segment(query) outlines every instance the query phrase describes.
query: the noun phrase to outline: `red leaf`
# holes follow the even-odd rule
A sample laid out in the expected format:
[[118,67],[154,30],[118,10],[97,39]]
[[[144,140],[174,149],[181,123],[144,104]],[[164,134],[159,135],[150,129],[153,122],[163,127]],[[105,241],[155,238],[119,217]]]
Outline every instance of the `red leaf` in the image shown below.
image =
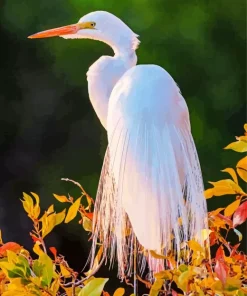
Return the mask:
[[57,254],[57,251],[55,247],[51,247],[49,248],[52,254],[54,255],[56,261]]
[[211,232],[209,236],[210,244],[210,246],[213,246],[217,241],[217,237],[215,232]]
[[235,212],[233,216],[233,226],[234,228],[238,225],[242,224],[247,218],[247,201],[246,201],[242,203]]
[[216,254],[215,259],[219,261],[224,262],[224,257],[225,255],[224,250],[222,246],[220,246],[217,250]]
[[34,235],[30,233],[30,235],[34,243],[36,243],[38,240],[40,243],[40,239],[35,236]]
[[93,212],[90,213],[84,212],[84,215],[91,220],[93,220]]
[[233,224],[231,219],[230,218],[225,216],[221,214],[216,215],[221,219],[227,224],[228,224],[231,228]]
[[7,252],[7,250],[11,250],[13,252],[17,253],[22,247],[18,244],[14,242],[9,242],[7,243],[6,243],[0,247],[0,256],[6,256]]
[[226,265],[222,262],[221,263],[218,259],[216,262],[215,268],[215,272],[220,281],[224,284],[226,283],[227,273],[228,275],[228,269]]

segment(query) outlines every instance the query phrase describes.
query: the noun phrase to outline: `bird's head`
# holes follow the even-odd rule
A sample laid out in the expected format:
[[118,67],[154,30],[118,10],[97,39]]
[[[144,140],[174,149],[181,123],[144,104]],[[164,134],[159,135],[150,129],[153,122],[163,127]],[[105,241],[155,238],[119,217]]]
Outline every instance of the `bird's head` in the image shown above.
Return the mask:
[[66,39],[92,39],[101,41],[106,43],[114,48],[119,48],[136,50],[139,44],[138,36],[123,22],[118,18],[112,14],[108,12],[102,11],[95,11],[84,16],[80,19],[78,23],[61,27],[40,32],[27,37],[31,39],[53,37],[58,36],[62,37]]

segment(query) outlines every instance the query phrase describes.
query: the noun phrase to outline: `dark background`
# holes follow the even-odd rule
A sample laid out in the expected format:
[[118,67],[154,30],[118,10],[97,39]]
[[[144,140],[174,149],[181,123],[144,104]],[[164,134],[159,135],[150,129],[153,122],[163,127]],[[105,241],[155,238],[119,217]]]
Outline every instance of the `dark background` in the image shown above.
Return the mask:
[[[245,52],[246,0],[188,0],[127,0],[123,1],[105,0],[72,0],[68,1],[48,0],[7,0],[0,3],[0,120],[0,172],[1,176],[0,201],[0,227],[3,232],[4,241],[16,241],[30,249],[32,244],[28,233],[31,229],[31,224],[23,210],[20,200],[23,191],[28,192],[32,191],[40,194],[43,210],[53,202],[57,211],[61,210],[63,206],[54,200],[52,193],[78,195],[79,191],[74,185],[60,181],[63,176],[80,182],[89,194],[95,196],[106,145],[106,133],[96,117],[88,98],[86,73],[90,65],[102,55],[112,55],[112,50],[105,44],[89,40],[66,40],[59,38],[40,40],[28,40],[27,35],[46,29],[77,22],[81,16],[95,10],[106,10],[116,15],[129,25],[140,36],[141,44],[137,52],[139,63],[154,63],[164,67],[174,78],[180,87],[189,107],[193,134],[199,154],[206,189],[208,181],[214,181],[228,177],[226,173],[220,173],[221,169],[234,166],[243,155],[230,151],[225,151],[221,149],[234,140],[234,136],[243,134],[243,125],[246,120],[246,57]],[[72,267],[80,271],[84,265],[91,245],[86,242],[88,238],[80,225],[73,223],[68,225],[61,225],[47,239],[47,244],[54,246],[65,255]],[[214,209],[233,201],[233,197],[222,196],[209,200],[209,209]],[[108,290],[119,284],[118,280],[111,280]],[[100,274],[104,276],[110,276],[104,269]],[[242,248],[247,247],[245,241]],[[243,225],[240,230],[245,231]]]

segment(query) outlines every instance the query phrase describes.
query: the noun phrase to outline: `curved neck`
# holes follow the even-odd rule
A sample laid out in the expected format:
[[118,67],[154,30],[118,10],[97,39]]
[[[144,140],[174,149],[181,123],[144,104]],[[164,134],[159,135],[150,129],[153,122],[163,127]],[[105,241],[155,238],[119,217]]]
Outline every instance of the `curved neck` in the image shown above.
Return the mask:
[[103,126],[107,129],[107,117],[108,105],[111,93],[113,89],[116,84],[121,78],[127,70],[136,65],[137,61],[137,57],[134,50],[130,51],[119,50],[119,48],[113,48],[115,54],[114,57],[107,56],[103,56],[96,61],[89,69],[87,73],[88,84],[88,88],[90,100],[97,115]]

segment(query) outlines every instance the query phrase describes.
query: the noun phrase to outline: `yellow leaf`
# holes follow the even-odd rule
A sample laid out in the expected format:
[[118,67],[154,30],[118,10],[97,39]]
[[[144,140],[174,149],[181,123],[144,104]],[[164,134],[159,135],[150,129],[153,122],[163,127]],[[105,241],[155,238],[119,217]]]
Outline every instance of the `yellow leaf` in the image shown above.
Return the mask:
[[202,231],[202,237],[204,241],[208,239],[209,236],[212,231],[213,230],[207,229],[202,229],[201,233]]
[[40,200],[38,195],[35,193],[31,192],[31,193],[34,197],[36,202],[34,207],[33,210],[33,216],[36,220],[37,219],[40,213],[40,208],[39,204]]
[[208,182],[214,186],[214,194],[215,196],[219,196],[229,194],[242,194],[244,193],[242,189],[239,186],[239,185],[234,182],[230,179],[226,179],[216,182]]
[[209,216],[217,216],[221,211],[225,209],[226,208],[219,208],[213,211],[209,212]]
[[233,180],[237,185],[238,183],[238,181],[236,173],[234,169],[232,168],[227,168],[223,170],[220,171],[225,172],[226,172],[230,174]]
[[230,216],[236,211],[240,204],[240,199],[236,200],[227,206],[224,211],[224,215],[226,216]]
[[171,272],[172,271],[166,270],[159,272],[154,274],[154,277],[157,279],[171,280],[173,276]]
[[55,217],[56,217],[56,224],[54,225],[58,225],[62,223],[65,217],[66,213],[66,209],[65,208],[62,212],[58,213],[57,213]]
[[206,199],[212,198],[214,195],[214,188],[210,188],[204,191],[204,195]]
[[42,238],[43,238],[52,231],[56,224],[56,214],[54,213],[52,214],[48,215],[50,216],[45,215],[43,216],[41,222],[42,220]]
[[59,291],[60,284],[59,279],[57,279],[53,281],[51,286],[51,290],[53,293],[53,295],[57,295],[58,289]]
[[246,182],[247,182],[247,156],[243,158],[238,162],[236,168],[237,166],[237,172],[240,177]]
[[247,142],[241,141],[236,141],[238,142],[234,142],[225,147],[224,149],[231,149],[237,152],[246,152],[247,150]]
[[87,231],[92,232],[92,220],[91,220],[88,218],[84,216],[83,218],[83,222],[82,224],[83,228]]
[[238,290],[241,286],[242,285],[242,281],[236,278],[231,277],[227,277],[226,282],[224,289],[224,290],[229,291],[234,291]]
[[34,253],[35,253],[40,256],[43,252],[40,247],[40,246],[41,245],[36,242],[33,248]]
[[163,254],[158,254],[154,251],[153,250],[149,250],[150,255],[155,258],[158,259],[167,259],[167,256],[161,255]]
[[48,214],[54,213],[54,205],[52,205],[48,208],[47,213]]
[[73,287],[67,288],[63,287],[64,291],[65,289],[66,295],[67,296],[72,296],[74,294],[73,291]]
[[238,140],[239,141],[247,142],[247,136],[240,136],[235,138]]
[[79,296],[100,296],[102,292],[105,285],[105,283],[109,280],[106,278],[95,278],[88,283],[87,283],[85,287],[84,286],[78,295]]
[[76,217],[78,209],[79,209],[80,205],[81,197],[79,198],[71,205],[69,209],[66,217],[64,222],[67,223],[74,219]]
[[245,124],[244,125],[245,132],[247,132],[247,123]]
[[56,194],[53,194],[53,195],[58,201],[62,203],[67,202],[69,202],[68,198],[65,196],[60,196]]
[[123,296],[125,292],[125,289],[123,288],[119,288],[114,292],[113,296]]
[[24,209],[28,214],[31,218],[33,210],[33,199],[27,194],[23,192],[23,200],[21,200],[23,204]]
[[149,296],[156,296],[159,294],[160,288],[161,290],[163,283],[164,285],[164,280],[162,279],[156,279],[154,283],[151,288]]
[[71,274],[66,267],[62,264],[60,264],[60,269],[63,277],[64,276],[66,278],[71,277]]
[[197,242],[193,240],[189,240],[191,241],[188,241],[188,245],[191,250],[195,252],[201,252],[203,253],[204,251],[201,245]]

